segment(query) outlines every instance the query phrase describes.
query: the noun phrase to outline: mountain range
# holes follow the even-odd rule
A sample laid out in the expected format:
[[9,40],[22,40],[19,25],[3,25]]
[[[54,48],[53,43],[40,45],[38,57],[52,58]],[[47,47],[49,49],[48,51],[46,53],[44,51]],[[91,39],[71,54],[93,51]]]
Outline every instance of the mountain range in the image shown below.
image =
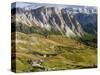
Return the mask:
[[[12,15],[13,13],[12,20],[14,17],[16,12],[16,20],[18,24],[16,25],[20,26],[19,29],[20,30],[25,30],[22,28],[26,28],[23,26],[26,26],[30,28],[29,30],[31,30],[33,26],[40,27],[40,29],[43,29],[47,31],[52,31],[52,30],[56,32],[58,32],[63,35],[65,35],[69,37],[79,36],[80,38],[85,33],[89,33],[96,34],[97,32],[97,25],[96,27],[97,21],[96,23],[97,19],[97,16],[96,9],[82,8],[77,8],[77,12],[76,14],[76,9],[74,8],[66,8],[50,7],[43,7],[45,6],[34,9],[29,8],[25,9],[21,8],[13,8],[12,11]],[[34,32],[39,32],[37,31],[36,31]]]

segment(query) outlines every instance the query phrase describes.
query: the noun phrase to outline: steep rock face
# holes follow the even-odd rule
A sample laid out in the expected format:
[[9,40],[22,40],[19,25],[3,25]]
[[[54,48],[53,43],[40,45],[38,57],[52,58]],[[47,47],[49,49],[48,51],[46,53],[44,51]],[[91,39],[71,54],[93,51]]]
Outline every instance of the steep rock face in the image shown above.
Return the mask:
[[[74,14],[76,13],[73,13],[65,8],[49,7],[39,7],[41,8],[33,9],[26,9],[16,8],[16,19],[17,23],[21,23],[17,25],[21,25],[21,26],[25,25],[31,28],[33,26],[37,26],[43,29],[46,29],[47,31],[51,31],[53,30],[57,32],[59,32],[63,35],[65,35],[69,37],[73,37],[77,36],[81,37],[86,31],[87,30],[85,26],[86,26],[86,22],[88,25],[89,23],[94,25],[95,27],[94,22],[96,23],[96,21],[94,15],[90,16],[92,15],[88,16],[86,16],[86,14],[81,15],[80,13]],[[93,16],[93,20],[91,21],[90,22],[90,18]],[[90,29],[93,30],[93,28]],[[20,27],[23,28],[25,27]],[[86,21],[87,19],[87,23]],[[96,30],[95,31],[96,33]]]

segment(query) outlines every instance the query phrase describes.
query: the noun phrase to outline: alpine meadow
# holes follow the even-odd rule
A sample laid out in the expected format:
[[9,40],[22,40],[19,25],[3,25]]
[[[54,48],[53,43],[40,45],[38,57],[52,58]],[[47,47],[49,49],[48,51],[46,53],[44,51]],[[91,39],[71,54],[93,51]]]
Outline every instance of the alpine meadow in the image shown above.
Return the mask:
[[93,6],[82,6],[72,5],[52,4],[36,3],[18,2],[14,2],[16,3],[12,3],[11,12],[11,47],[12,51],[11,55],[12,63],[12,71],[17,73],[30,72],[50,71],[63,70],[79,69],[96,68],[97,66],[97,8]]

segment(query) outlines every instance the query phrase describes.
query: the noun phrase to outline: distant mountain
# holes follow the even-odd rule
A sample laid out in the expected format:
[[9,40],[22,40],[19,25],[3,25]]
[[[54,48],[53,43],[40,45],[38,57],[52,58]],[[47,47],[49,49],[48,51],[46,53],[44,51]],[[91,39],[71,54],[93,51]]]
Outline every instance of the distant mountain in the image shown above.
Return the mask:
[[37,28],[40,29],[34,32],[40,32],[45,30],[49,32],[55,31],[53,32],[58,32],[63,35],[65,35],[69,37],[73,37],[77,36],[81,37],[85,33],[91,33],[91,32],[96,34],[97,30],[96,26],[97,22],[96,23],[97,19],[97,14],[95,9],[90,8],[90,9],[85,7],[81,8],[74,8],[68,7],[64,8],[52,7],[43,7],[45,6],[34,9],[29,8],[25,9],[21,8],[13,8],[12,11],[13,14],[16,9],[16,16],[17,26],[20,26],[19,29],[23,30],[26,28],[22,26],[26,26],[30,28],[28,29],[32,31],[32,28],[30,27],[41,27],[39,28],[41,29]]

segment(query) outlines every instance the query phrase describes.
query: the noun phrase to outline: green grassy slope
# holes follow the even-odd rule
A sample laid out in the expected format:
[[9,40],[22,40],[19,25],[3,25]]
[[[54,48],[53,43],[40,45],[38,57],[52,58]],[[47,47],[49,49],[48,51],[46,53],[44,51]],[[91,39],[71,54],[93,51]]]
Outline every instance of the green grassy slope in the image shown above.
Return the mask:
[[[48,71],[55,70],[61,70],[72,69],[89,68],[93,68],[97,66],[97,49],[95,47],[91,47],[81,43],[73,39],[65,37],[66,36],[56,35],[50,35],[46,37],[39,34],[27,34],[19,32],[16,32],[16,72],[22,72],[39,71],[45,71],[50,70]],[[36,60],[42,60],[42,62],[38,64],[40,64],[40,66],[37,66],[33,67],[31,63],[27,62],[29,61],[33,61]]]

